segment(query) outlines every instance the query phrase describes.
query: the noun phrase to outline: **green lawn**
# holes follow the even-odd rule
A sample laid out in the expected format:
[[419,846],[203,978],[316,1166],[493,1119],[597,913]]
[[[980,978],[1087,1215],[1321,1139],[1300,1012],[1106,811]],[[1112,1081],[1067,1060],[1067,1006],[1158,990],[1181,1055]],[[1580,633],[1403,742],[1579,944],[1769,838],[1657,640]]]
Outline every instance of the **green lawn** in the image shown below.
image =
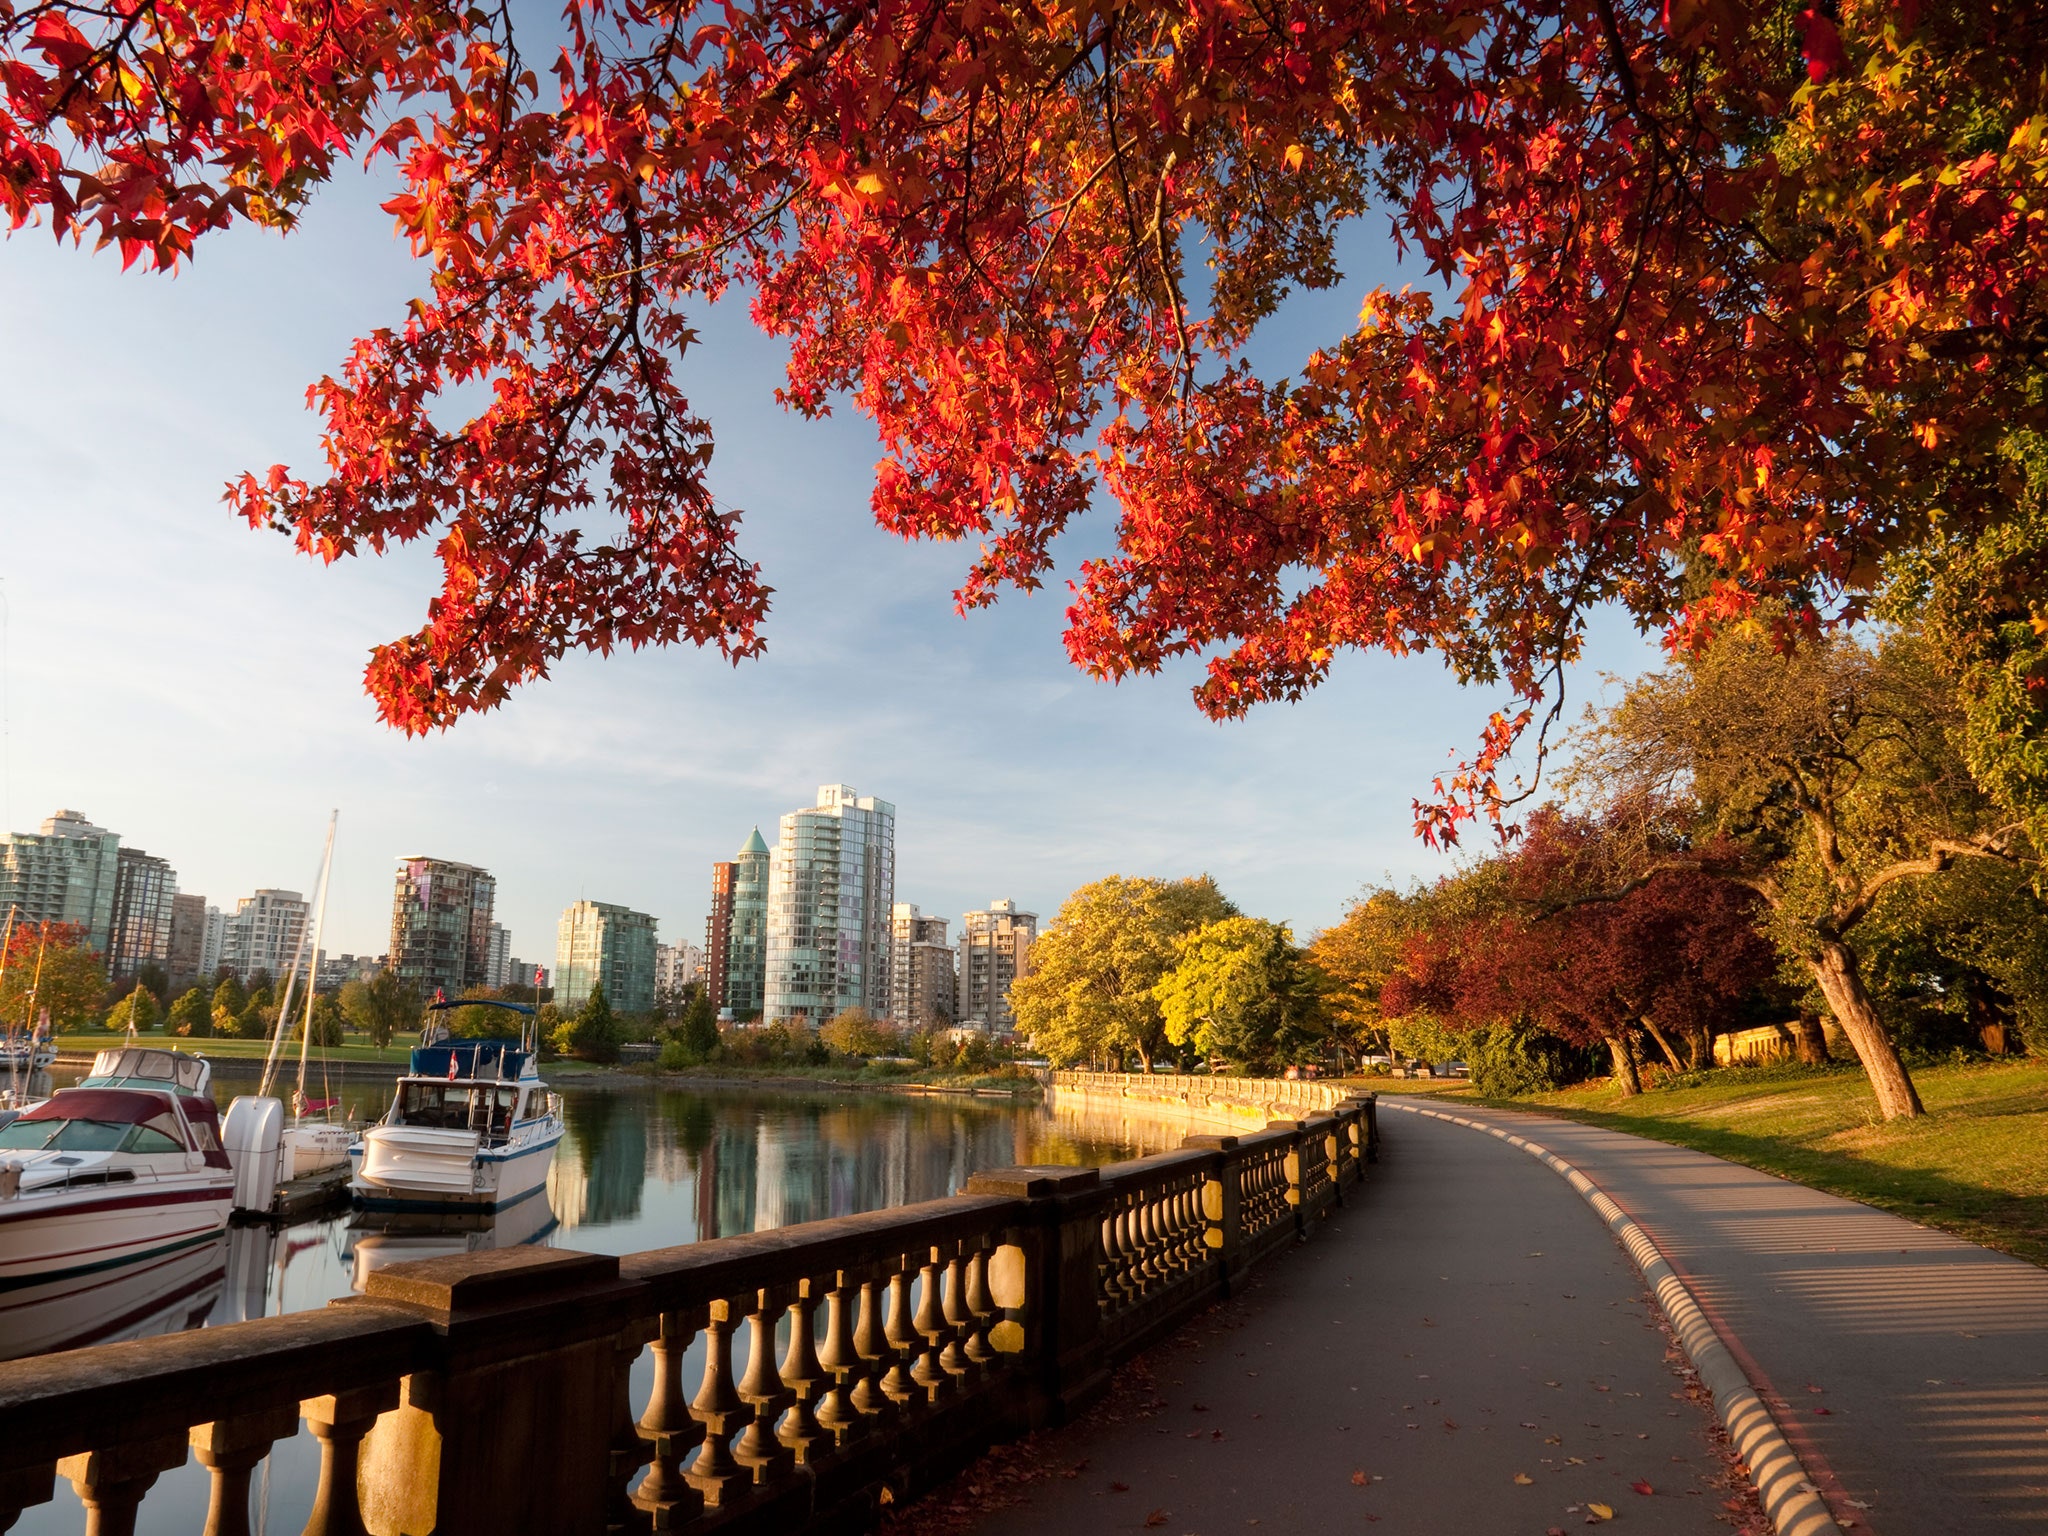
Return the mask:
[[[1868,1083],[1854,1066],[1812,1071],[1791,1066],[1717,1071],[1695,1086],[1659,1088],[1629,1100],[1603,1081],[1522,1100],[1489,1100],[1459,1090],[1455,1096],[1504,1107],[1551,1113],[1704,1151],[1863,1202],[2048,1266],[2048,1061],[2022,1061],[1920,1068],[1912,1075],[1929,1114],[1917,1120],[1886,1123],[1879,1119]],[[1388,1092],[1451,1086],[1386,1082]]]

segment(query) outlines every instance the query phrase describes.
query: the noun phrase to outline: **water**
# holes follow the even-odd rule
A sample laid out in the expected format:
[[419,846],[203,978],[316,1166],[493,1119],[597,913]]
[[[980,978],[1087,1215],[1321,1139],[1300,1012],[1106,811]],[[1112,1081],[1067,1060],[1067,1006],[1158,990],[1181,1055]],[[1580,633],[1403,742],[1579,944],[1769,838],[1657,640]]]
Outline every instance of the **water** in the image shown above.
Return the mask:
[[[609,1080],[603,1086],[561,1083],[566,1129],[545,1194],[490,1219],[405,1218],[344,1211],[286,1228],[238,1227],[207,1247],[52,1286],[0,1293],[0,1359],[316,1308],[357,1288],[374,1267],[407,1259],[529,1243],[594,1252],[622,1254],[907,1204],[957,1193],[976,1169],[1022,1163],[1097,1164],[1176,1146],[1186,1127],[1002,1100],[799,1091],[685,1090]],[[251,1494],[259,1530],[297,1532],[308,1516],[318,1464],[317,1444],[304,1432],[276,1448]],[[208,1481],[204,1470],[190,1462],[161,1479],[143,1506],[139,1532],[188,1533],[203,1523]],[[55,1500],[25,1513],[15,1530],[40,1536],[81,1531],[83,1510],[61,1479]],[[367,1080],[335,1082],[351,1117],[375,1117],[390,1097],[391,1079]],[[255,1087],[253,1076],[217,1076],[213,1091],[221,1105]],[[648,1362],[636,1370],[635,1403],[644,1400]],[[57,1087],[79,1075],[59,1072]]]

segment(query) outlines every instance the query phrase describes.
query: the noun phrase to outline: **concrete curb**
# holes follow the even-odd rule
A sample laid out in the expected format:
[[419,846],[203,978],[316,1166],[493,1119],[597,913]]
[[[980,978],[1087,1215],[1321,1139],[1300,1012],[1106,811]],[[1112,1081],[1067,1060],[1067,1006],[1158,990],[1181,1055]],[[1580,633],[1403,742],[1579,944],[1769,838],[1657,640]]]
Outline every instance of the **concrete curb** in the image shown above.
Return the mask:
[[1380,1105],[1481,1131],[1520,1149],[1560,1174],[1591,1206],[1629,1254],[1651,1288],[1712,1398],[1735,1448],[1750,1472],[1763,1504],[1781,1536],[1842,1536],[1841,1530],[1757,1390],[1692,1295],[1644,1229],[1578,1168],[1539,1144],[1484,1122],[1383,1097]]

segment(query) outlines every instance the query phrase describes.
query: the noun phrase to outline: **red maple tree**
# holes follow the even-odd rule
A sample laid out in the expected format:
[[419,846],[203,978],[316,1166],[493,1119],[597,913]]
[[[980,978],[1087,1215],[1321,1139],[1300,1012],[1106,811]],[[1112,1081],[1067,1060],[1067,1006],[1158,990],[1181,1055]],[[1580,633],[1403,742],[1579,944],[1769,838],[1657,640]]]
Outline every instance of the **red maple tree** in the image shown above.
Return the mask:
[[[323,479],[273,469],[235,482],[234,505],[323,560],[431,538],[446,574],[422,628],[375,651],[367,680],[386,719],[417,732],[494,705],[569,649],[691,640],[741,658],[758,650],[769,591],[705,486],[711,439],[679,384],[691,304],[744,284],[761,326],[791,340],[787,401],[811,413],[845,393],[880,427],[874,513],[904,535],[980,541],[960,604],[1045,578],[1051,538],[1105,491],[1119,509],[1117,550],[1077,574],[1067,637],[1076,664],[1112,679],[1190,652],[1208,658],[1197,702],[1219,717],[1312,688],[1344,647],[1432,651],[1516,697],[1420,818],[1432,837],[1503,806],[1495,770],[1579,648],[1588,609],[1614,601],[1679,645],[1769,597],[1796,627],[1854,612],[1884,552],[1922,537],[1936,511],[1965,524],[1998,515],[2008,489],[1998,444],[2043,420],[2048,156],[2040,33],[2020,0],[1845,0],[1839,10],[1730,0],[1141,0],[1042,7],[1011,0],[578,0],[546,89],[520,53],[508,9],[417,0],[0,0],[0,200],[12,221],[119,244],[126,260],[173,265],[205,231],[244,217],[283,226],[344,158],[395,157],[404,189],[387,205],[428,269],[426,293],[311,391],[326,428]],[[1244,348],[1288,291],[1336,284],[1335,229],[1371,213],[1445,292],[1367,293],[1356,327],[1267,378]],[[439,419],[450,391],[480,383],[490,402],[459,425]]]

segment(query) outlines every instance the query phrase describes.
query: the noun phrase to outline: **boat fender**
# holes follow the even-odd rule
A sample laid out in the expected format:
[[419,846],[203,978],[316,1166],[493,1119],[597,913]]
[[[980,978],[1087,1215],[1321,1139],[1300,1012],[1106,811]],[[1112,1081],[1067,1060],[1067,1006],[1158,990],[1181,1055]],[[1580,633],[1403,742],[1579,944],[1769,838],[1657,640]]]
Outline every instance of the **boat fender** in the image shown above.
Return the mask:
[[22,1180],[23,1168],[20,1163],[10,1162],[0,1166],[0,1199],[12,1199],[18,1194]]

